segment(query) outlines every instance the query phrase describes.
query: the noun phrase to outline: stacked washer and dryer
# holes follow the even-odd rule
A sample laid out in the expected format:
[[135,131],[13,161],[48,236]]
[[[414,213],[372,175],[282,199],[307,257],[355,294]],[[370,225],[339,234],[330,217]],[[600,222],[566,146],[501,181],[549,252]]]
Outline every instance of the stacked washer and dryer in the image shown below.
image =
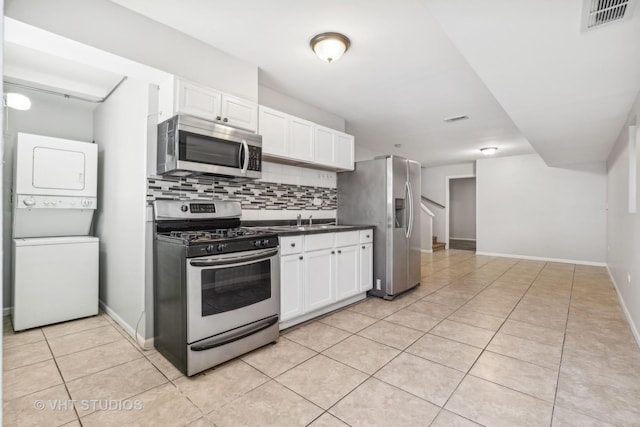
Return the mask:
[[99,238],[89,236],[97,200],[97,144],[22,133],[18,133],[15,150],[13,202],[12,287],[13,302],[12,321],[16,331],[98,314]]

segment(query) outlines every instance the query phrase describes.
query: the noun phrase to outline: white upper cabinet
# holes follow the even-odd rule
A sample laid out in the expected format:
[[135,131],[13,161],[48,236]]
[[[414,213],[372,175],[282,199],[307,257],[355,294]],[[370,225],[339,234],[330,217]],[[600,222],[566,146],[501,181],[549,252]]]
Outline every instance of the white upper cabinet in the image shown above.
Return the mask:
[[313,123],[305,120],[294,117],[290,117],[290,129],[289,152],[290,157],[297,160],[313,161],[314,159]]
[[339,132],[335,132],[334,149],[334,165],[339,169],[350,170],[354,170],[354,136]]
[[223,93],[214,89],[178,78],[172,77],[160,87],[160,99],[161,113],[159,117],[159,123],[178,113],[185,114],[256,132],[257,130],[258,107],[255,103]]
[[289,154],[289,115],[265,107],[261,105],[259,107],[259,133],[263,136],[262,143],[263,153],[276,156],[287,157]]
[[354,170],[354,137],[349,135],[261,105],[259,111],[258,133],[263,136],[263,154],[269,158],[286,162],[303,163],[333,170]]
[[221,119],[221,104],[222,94],[212,89],[181,80],[177,80],[176,95],[174,111],[211,120]]
[[257,132],[257,125],[258,113],[257,104],[249,101],[228,95],[222,95],[221,104],[221,114],[223,122],[232,126]]
[[315,131],[315,161],[319,163],[331,165],[335,163],[334,157],[335,132],[331,129],[320,126],[316,126]]

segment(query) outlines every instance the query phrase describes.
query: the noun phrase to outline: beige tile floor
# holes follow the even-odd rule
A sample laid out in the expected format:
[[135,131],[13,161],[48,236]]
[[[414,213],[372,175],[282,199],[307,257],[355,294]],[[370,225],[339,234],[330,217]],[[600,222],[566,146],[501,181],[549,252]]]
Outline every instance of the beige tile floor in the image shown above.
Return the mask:
[[[3,425],[100,426],[104,425],[195,426],[476,426],[640,426],[640,352],[619,305],[614,288],[603,268],[477,256],[469,252],[451,250],[423,255],[423,278],[421,287],[391,302],[373,298],[283,333],[278,342],[188,379],[154,350],[143,351],[105,314],[14,334],[7,318],[4,323]],[[46,406],[41,411],[33,407],[41,402]]]

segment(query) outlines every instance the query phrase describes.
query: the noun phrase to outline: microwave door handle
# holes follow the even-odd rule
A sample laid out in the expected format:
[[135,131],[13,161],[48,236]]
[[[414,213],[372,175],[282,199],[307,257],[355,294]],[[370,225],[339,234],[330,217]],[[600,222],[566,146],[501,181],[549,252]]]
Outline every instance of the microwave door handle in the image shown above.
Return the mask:
[[242,146],[244,150],[245,155],[244,158],[244,163],[241,170],[242,174],[246,174],[247,170],[248,170],[249,160],[249,148],[247,143],[244,139],[240,142],[242,142]]

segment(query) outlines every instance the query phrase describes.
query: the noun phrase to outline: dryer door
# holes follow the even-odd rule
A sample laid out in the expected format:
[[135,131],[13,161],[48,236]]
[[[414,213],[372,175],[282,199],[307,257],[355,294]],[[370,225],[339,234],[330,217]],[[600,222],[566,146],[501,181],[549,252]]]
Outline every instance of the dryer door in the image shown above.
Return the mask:
[[75,151],[44,147],[39,146],[33,148],[33,172],[32,183],[34,188],[45,190],[67,190],[80,191],[85,189],[86,164],[86,155],[81,151]]
[[19,133],[17,139],[15,169],[15,193],[25,195],[47,195],[89,197],[95,197],[97,188],[97,145],[89,143],[29,134]]

